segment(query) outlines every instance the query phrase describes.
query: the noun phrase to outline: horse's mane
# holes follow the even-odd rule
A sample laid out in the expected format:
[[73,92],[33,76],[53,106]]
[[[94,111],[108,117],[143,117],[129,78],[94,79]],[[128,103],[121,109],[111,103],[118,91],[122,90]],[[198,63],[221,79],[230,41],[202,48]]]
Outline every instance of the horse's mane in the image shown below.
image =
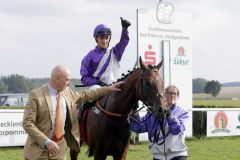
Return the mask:
[[[120,74],[123,76],[120,78],[116,80],[118,81],[111,83],[113,84],[109,84],[111,85],[120,81],[124,81],[125,80],[134,72],[139,69],[141,68],[139,67],[137,68],[133,68],[132,70],[128,70],[126,74],[124,73]],[[156,69],[157,67],[158,66],[148,64],[147,67],[148,68],[152,70]]]
[[126,74],[124,73],[121,74],[122,77],[117,79],[117,81],[110,84],[111,85],[120,81],[124,81],[125,80],[134,72],[138,69],[141,69],[139,67],[137,68],[133,68],[132,70],[128,70]]

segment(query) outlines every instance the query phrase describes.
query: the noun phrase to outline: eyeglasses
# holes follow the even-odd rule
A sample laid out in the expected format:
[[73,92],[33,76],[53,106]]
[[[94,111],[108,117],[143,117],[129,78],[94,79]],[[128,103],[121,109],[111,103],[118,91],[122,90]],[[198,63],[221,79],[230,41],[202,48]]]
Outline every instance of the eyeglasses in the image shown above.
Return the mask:
[[174,92],[167,92],[168,95],[174,95],[175,96],[179,94],[175,92]]

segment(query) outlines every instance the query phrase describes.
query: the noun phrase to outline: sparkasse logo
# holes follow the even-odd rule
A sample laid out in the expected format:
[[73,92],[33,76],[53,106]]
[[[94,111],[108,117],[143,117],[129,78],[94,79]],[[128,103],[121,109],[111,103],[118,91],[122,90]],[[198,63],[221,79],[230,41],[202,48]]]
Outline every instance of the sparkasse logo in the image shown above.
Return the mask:
[[184,66],[189,64],[189,60],[187,56],[186,55],[185,48],[183,46],[179,46],[177,50],[177,56],[174,58],[173,63],[175,65],[179,65]]

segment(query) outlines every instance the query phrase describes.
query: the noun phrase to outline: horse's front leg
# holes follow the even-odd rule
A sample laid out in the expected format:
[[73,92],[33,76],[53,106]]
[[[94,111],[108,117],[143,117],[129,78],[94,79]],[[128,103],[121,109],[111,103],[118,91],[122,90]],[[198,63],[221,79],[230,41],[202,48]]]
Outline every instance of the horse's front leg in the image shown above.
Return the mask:
[[70,156],[71,160],[77,160],[78,155],[79,153],[77,151],[70,149]]
[[[121,156],[119,160],[125,160],[127,156],[128,151],[130,143],[130,135],[127,142],[127,143]],[[114,158],[114,160],[115,160],[115,159]],[[118,159],[117,158],[117,160],[118,160]]]

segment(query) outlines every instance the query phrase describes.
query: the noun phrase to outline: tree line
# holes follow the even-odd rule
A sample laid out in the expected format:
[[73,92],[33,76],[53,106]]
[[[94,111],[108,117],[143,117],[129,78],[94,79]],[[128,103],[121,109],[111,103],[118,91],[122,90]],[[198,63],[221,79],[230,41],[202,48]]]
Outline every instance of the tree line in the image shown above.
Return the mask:
[[[44,84],[46,84],[49,80],[49,78],[36,78],[30,79],[25,77],[21,75],[15,74],[11,74],[13,75],[5,76],[1,76],[0,83],[0,93],[27,93],[32,90],[32,89],[37,88]],[[213,97],[216,97],[219,93],[221,89],[221,85],[217,80],[213,80],[209,81],[205,79],[201,78],[195,78],[197,79],[193,79],[193,93],[205,93],[209,94]],[[80,84],[80,79],[71,79],[71,87],[74,88],[76,84]]]
[[[0,94],[9,93],[28,93],[33,89],[37,88],[45,84],[49,81],[49,78],[34,78],[30,79],[25,77],[21,75],[15,74],[11,74],[13,75],[5,76],[1,76],[0,81]],[[76,84],[78,84],[80,83],[80,79],[71,79],[71,87],[74,88]]]
[[194,78],[192,82],[193,86],[193,93],[204,93],[209,94],[213,97],[216,97],[219,93],[221,90],[222,85],[221,85],[219,81],[215,80],[213,80],[209,81],[203,78],[196,78],[195,80]]

